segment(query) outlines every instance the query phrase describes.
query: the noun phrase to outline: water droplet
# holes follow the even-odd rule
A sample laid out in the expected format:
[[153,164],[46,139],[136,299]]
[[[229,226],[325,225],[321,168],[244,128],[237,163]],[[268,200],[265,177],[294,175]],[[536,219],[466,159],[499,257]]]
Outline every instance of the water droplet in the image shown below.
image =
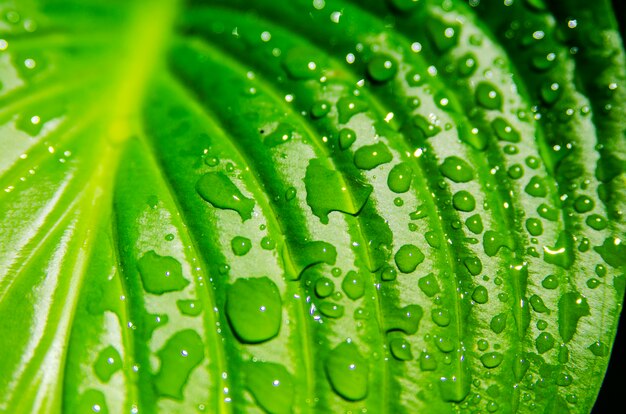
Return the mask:
[[424,138],[430,138],[436,135],[441,132],[441,127],[432,122],[424,116],[417,114],[412,119],[413,126],[415,127],[423,134]]
[[539,216],[547,220],[552,221],[557,221],[558,219],[559,213],[556,209],[551,207],[544,203],[542,203],[537,209],[537,214],[538,212]]
[[289,187],[285,192],[285,199],[288,201],[290,201],[294,199],[297,193],[297,190],[293,187]]
[[598,231],[605,230],[608,225],[608,221],[603,217],[597,214],[591,214],[586,218],[585,223],[591,228]]
[[354,156],[354,163],[357,168],[367,170],[374,169],[380,165],[388,163],[392,161],[393,157],[386,145],[381,142],[375,144],[363,146],[356,150]]
[[290,141],[294,136],[294,129],[291,125],[283,123],[279,123],[275,130],[270,133],[264,138],[263,142],[267,147],[272,148]]
[[368,393],[368,381],[369,369],[367,361],[359,352],[356,346],[353,342],[342,342],[330,352],[325,364],[325,369],[330,383],[335,392],[346,400],[353,401],[359,401],[364,399]]
[[409,342],[402,338],[395,338],[391,340],[389,344],[391,353],[395,358],[401,361],[408,361],[414,359],[411,351],[411,347]]
[[337,252],[334,246],[326,242],[321,241],[303,242],[296,240],[292,240],[290,244],[292,247],[288,252],[287,248],[288,244],[283,244],[283,248],[281,254],[283,260],[288,268],[288,276],[293,280],[298,280],[304,270],[316,264],[323,263],[334,265],[336,262]]
[[460,32],[460,26],[458,23],[452,24],[433,18],[426,19],[426,28],[429,38],[435,47],[440,53],[444,53],[457,45],[459,32]]
[[608,355],[609,353],[609,347],[601,341],[597,341],[593,343],[587,348],[596,356],[599,357],[603,357]]
[[593,289],[597,288],[600,284],[600,282],[598,279],[594,278],[591,278],[586,281],[586,284],[589,289]]
[[471,53],[467,53],[459,58],[457,69],[460,77],[466,77],[470,76],[475,72],[477,65],[477,60],[475,54]]
[[355,271],[351,271],[345,274],[342,284],[342,288],[346,295],[352,300],[356,300],[360,298],[364,295],[365,291],[365,281],[363,276]]
[[344,128],[340,130],[338,135],[339,139],[339,145],[342,150],[345,150],[351,146],[356,140],[356,134],[352,129],[346,128]]
[[221,172],[211,172],[203,175],[198,181],[196,185],[196,190],[203,199],[217,208],[236,211],[244,221],[251,218],[255,203],[252,199],[245,197],[233,183],[228,176]]
[[517,355],[513,362],[513,369],[514,375],[517,381],[521,381],[526,373],[530,366],[530,362],[526,356]]
[[310,111],[311,115],[314,119],[318,119],[323,117],[327,115],[330,111],[331,107],[331,104],[327,101],[318,101],[320,102],[315,102],[311,107]]
[[492,110],[500,110],[502,107],[502,96],[500,91],[493,85],[487,82],[480,82],[476,88],[476,100],[478,104],[487,109]]
[[595,204],[593,200],[590,197],[583,195],[580,196],[575,199],[574,204],[574,209],[579,213],[585,213],[590,211],[594,208]]
[[494,333],[499,334],[505,330],[506,326],[507,317],[506,313],[501,313],[497,315],[496,315],[492,318],[490,323],[490,327]]
[[246,386],[260,407],[269,413],[274,414],[288,414],[292,412],[295,388],[291,374],[281,365],[275,363],[255,361],[256,362],[248,362],[245,366]]
[[297,80],[314,79],[320,77],[320,71],[318,63],[311,57],[315,55],[315,52],[311,50],[299,48],[295,48],[288,51],[285,55],[285,57],[282,63],[285,70],[291,78]]
[[101,391],[93,389],[87,389],[81,396],[79,401],[78,406],[77,412],[84,413],[108,414],[109,412],[104,394]]
[[605,240],[601,246],[594,247],[594,250],[599,253],[603,260],[609,265],[615,268],[619,268],[626,265],[626,244],[622,243],[622,239],[610,237],[605,239]]
[[149,293],[159,295],[169,292],[182,290],[190,283],[182,276],[182,267],[180,263],[172,257],[166,256],[160,256],[153,251],[149,251],[142,256],[137,263],[138,268],[144,288]]
[[441,241],[439,237],[439,233],[435,231],[429,231],[424,234],[425,239],[430,246],[434,248],[439,248],[441,245]]
[[548,263],[557,265],[565,269],[569,269],[572,265],[574,261],[573,241],[573,237],[569,232],[563,231],[560,234],[554,247],[544,246],[544,261]]
[[561,372],[557,375],[556,380],[556,384],[559,386],[566,387],[572,384],[573,380],[573,379],[570,374],[569,374],[565,372]]
[[261,240],[261,248],[265,250],[272,250],[276,247],[276,243],[272,238],[268,236],[264,236]]
[[480,285],[474,289],[472,296],[472,300],[475,302],[479,304],[483,304],[487,303],[488,299],[488,292],[487,290],[484,286]]
[[99,379],[103,382],[108,382],[115,372],[116,372],[122,368],[122,361],[119,352],[112,346],[108,346],[101,351],[94,365],[94,371]]
[[170,337],[163,347],[156,353],[161,361],[159,371],[154,377],[154,386],[159,395],[172,398],[176,400],[182,400],[184,387],[193,369],[198,366],[204,358],[204,344],[198,333],[190,329],[176,332],[175,334]]
[[538,352],[542,354],[550,350],[554,347],[555,341],[554,337],[550,333],[546,332],[541,332],[538,336],[535,341],[535,345]]
[[455,156],[451,156],[446,158],[440,167],[441,173],[446,177],[457,183],[462,183],[471,181],[474,177],[473,171],[471,167],[467,162],[460,158]]
[[367,72],[369,76],[373,81],[380,82],[386,82],[393,78],[396,74],[398,69],[396,61],[390,56],[385,54],[381,54],[373,57],[370,61],[367,66]]
[[507,173],[509,177],[516,180],[521,178],[524,174],[524,170],[522,166],[519,164],[513,164],[507,169]]
[[245,237],[237,236],[231,240],[231,246],[233,253],[237,256],[242,256],[247,254],[250,250],[252,246],[251,240]]
[[529,301],[534,311],[538,313],[549,313],[549,309],[548,309],[543,301],[540,296],[533,294],[529,299]]
[[368,105],[362,100],[355,97],[343,97],[338,100],[337,105],[337,109],[338,113],[339,123],[344,124],[348,122],[354,115],[364,112],[368,109]]
[[440,291],[440,288],[437,282],[436,278],[432,272],[427,275],[422,277],[418,281],[418,286],[428,297],[432,297]]
[[576,332],[577,326],[580,318],[590,315],[590,309],[587,300],[577,292],[569,292],[562,295],[558,303],[558,319],[559,333],[565,343],[569,342],[573,337]]
[[526,220],[526,228],[529,233],[533,236],[537,237],[543,234],[543,226],[541,220],[540,220],[536,218],[530,218]]
[[562,88],[558,82],[551,82],[549,81],[545,83],[540,87],[540,96],[546,105],[553,105],[561,96],[562,92]]
[[423,313],[422,308],[418,305],[406,305],[408,306],[391,311],[387,310],[385,314],[384,328],[386,332],[393,331],[401,331],[409,335],[415,334],[417,332]]
[[412,244],[405,244],[397,251],[394,257],[397,266],[399,270],[403,273],[411,273],[416,269],[418,265],[422,263],[425,258],[424,254],[421,251],[418,247]]
[[178,300],[176,303],[177,307],[182,314],[188,316],[199,316],[202,311],[202,305],[200,301],[196,300]]
[[506,237],[501,234],[491,230],[485,232],[483,239],[483,245],[485,253],[489,256],[495,256],[502,247],[505,247],[511,250],[514,250],[514,243],[512,239]]
[[237,279],[230,287],[227,292],[226,305],[226,314],[230,324],[238,338],[244,343],[257,343],[266,341],[276,336],[280,330],[281,322],[282,303],[278,289],[274,282],[265,276],[260,278],[245,278]]
[[307,203],[311,208],[313,214],[320,218],[320,221],[326,225],[329,221],[328,216],[330,212],[337,211],[349,214],[356,215],[362,208],[372,192],[372,186],[361,181],[355,178],[342,176],[340,172],[328,169],[322,165],[322,161],[318,159],[311,159],[307,167],[304,180],[307,194],[306,199]]
[[447,309],[443,308],[436,308],[431,311],[431,317],[433,321],[434,322],[438,325],[442,327],[448,326],[449,325],[451,321],[451,317],[450,313]]
[[464,260],[464,264],[466,268],[467,268],[471,275],[475,276],[479,275],[482,271],[482,263],[478,257],[469,257]]
[[469,373],[464,372],[459,376],[455,375],[449,376],[444,376],[440,377],[439,385],[441,397],[444,401],[455,402],[461,402],[466,398],[470,391],[471,381]]
[[470,212],[474,210],[476,203],[474,197],[468,191],[462,190],[455,193],[452,200],[455,208],[460,211],[466,212]]
[[547,194],[547,188],[545,184],[541,178],[537,176],[533,176],[529,181],[525,188],[525,192],[530,195],[534,197],[545,197]]
[[316,280],[314,289],[317,296],[321,298],[325,298],[329,296],[333,293],[335,288],[334,283],[330,278],[322,277]]
[[471,216],[464,222],[469,230],[475,234],[479,234],[482,233],[483,229],[483,225],[481,217],[479,214],[475,214]]
[[486,368],[490,369],[498,367],[502,362],[503,360],[503,355],[499,352],[490,352],[483,354],[480,358],[480,359],[482,363]]
[[330,302],[322,302],[318,304],[318,309],[322,315],[331,318],[341,318],[344,314],[344,307],[338,304]]
[[498,117],[492,121],[491,125],[496,135],[500,140],[509,142],[516,143],[520,142],[521,138],[519,132],[512,127],[504,118]]
[[425,352],[422,352],[419,359],[420,361],[420,367],[422,371],[434,371],[437,367],[437,363],[435,358],[434,355],[424,351]]
[[410,187],[412,179],[413,173],[411,166],[407,163],[401,163],[394,166],[389,173],[387,180],[387,183],[390,190],[396,193],[404,193],[408,191]]
[[394,268],[390,266],[384,266],[381,272],[381,279],[384,281],[391,281],[396,279],[397,275],[397,270]]

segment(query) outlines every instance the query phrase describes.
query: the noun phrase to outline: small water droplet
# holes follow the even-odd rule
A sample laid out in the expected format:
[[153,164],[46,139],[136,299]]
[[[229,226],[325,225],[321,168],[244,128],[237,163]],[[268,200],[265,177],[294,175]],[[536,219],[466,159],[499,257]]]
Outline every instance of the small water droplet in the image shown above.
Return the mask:
[[432,297],[440,291],[440,288],[437,282],[436,278],[432,272],[427,275],[422,277],[418,281],[418,286],[428,297]]
[[476,88],[476,100],[478,104],[487,109],[492,110],[501,110],[503,101],[501,92],[493,85],[487,82],[480,82]]
[[410,273],[414,271],[417,267],[420,264],[424,261],[425,257],[424,255],[418,247],[412,244],[405,244],[397,251],[394,257],[397,266],[399,270],[403,273]]
[[470,212],[475,209],[476,203],[474,197],[468,191],[463,190],[456,192],[453,196],[453,200],[452,198],[453,205],[457,210],[465,212]]
[[550,333],[546,332],[541,332],[537,337],[535,341],[535,346],[538,352],[542,354],[550,350],[554,347],[555,343],[555,339]]
[[122,368],[122,361],[119,352],[112,346],[108,346],[101,351],[94,365],[94,371],[98,377],[103,382],[107,383],[115,373]]
[[480,304],[484,304],[488,302],[488,292],[487,290],[484,286],[480,285],[474,289],[472,296],[472,300],[477,303]]
[[499,352],[491,352],[483,354],[480,358],[481,362],[486,368],[490,369],[498,367],[502,362],[503,360],[503,355]]
[[401,163],[394,166],[390,171],[387,179],[387,183],[390,190],[396,193],[404,193],[408,191],[410,187],[413,175],[413,171],[411,167],[408,163]]
[[398,69],[396,61],[390,56],[383,54],[374,56],[367,65],[367,72],[369,76],[373,81],[378,82],[386,82],[392,79],[396,74]]
[[365,291],[365,281],[363,276],[355,271],[349,271],[345,276],[342,282],[342,288],[346,295],[352,300],[356,300],[360,298],[364,295]]
[[247,254],[250,250],[252,246],[251,240],[245,237],[239,236],[235,236],[231,241],[231,246],[233,253],[237,256],[243,256]]
[[365,170],[370,170],[387,163],[391,162],[393,158],[392,155],[386,145],[381,142],[375,144],[363,146],[356,150],[354,156],[354,163],[357,168]]
[[389,344],[391,353],[395,358],[401,361],[408,361],[414,359],[411,351],[411,347],[409,342],[402,338],[395,338],[391,339]]
[[440,167],[441,173],[446,177],[457,183],[462,183],[471,181],[474,177],[473,171],[471,167],[467,162],[460,158],[455,156],[451,156],[446,158]]
[[202,311],[202,306],[200,301],[196,300],[178,300],[176,303],[177,307],[182,314],[188,316],[199,316]]

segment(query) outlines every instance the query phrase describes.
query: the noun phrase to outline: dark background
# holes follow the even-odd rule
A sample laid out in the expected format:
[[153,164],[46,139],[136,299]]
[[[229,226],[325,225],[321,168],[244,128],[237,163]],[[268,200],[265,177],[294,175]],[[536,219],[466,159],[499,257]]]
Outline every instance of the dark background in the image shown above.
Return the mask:
[[[624,409],[623,405],[624,397],[626,394],[626,382],[623,375],[626,371],[626,359],[624,354],[626,351],[626,312],[621,318],[607,373],[594,408],[591,414],[599,414],[612,413],[622,405],[620,409]],[[613,0],[613,5],[620,27],[620,31],[622,39],[626,39],[626,0]]]

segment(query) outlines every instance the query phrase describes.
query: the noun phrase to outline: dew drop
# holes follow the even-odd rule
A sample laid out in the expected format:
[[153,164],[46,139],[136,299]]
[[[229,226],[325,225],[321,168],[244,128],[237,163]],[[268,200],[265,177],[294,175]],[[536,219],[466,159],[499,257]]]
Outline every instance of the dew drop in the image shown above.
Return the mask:
[[153,251],[149,251],[142,256],[137,263],[138,268],[144,288],[149,293],[159,295],[169,292],[178,291],[186,287],[190,283],[182,276],[182,267],[180,263],[172,257],[159,255]]
[[480,358],[481,362],[486,368],[490,369],[498,367],[502,362],[503,360],[503,355],[499,352],[491,352],[483,354]]
[[597,342],[592,343],[588,348],[593,354],[594,355],[598,357],[603,357],[608,355],[609,353],[609,348],[607,345],[600,341],[595,341]]
[[103,382],[107,383],[115,373],[122,368],[122,360],[118,351],[112,346],[108,346],[101,351],[94,365],[94,371],[99,379]]
[[479,214],[475,214],[466,219],[465,223],[468,229],[475,234],[479,234],[482,233],[483,229],[483,225],[481,217]]
[[231,246],[233,253],[237,256],[243,256],[247,254],[250,250],[252,246],[251,240],[245,237],[239,236],[235,236],[231,241]]
[[465,212],[470,212],[475,209],[476,203],[474,197],[468,191],[463,190],[456,192],[453,196],[453,200],[452,198],[453,205],[457,210]]
[[435,295],[440,292],[440,288],[437,282],[436,278],[433,273],[427,275],[422,277],[418,281],[418,285],[421,290],[429,297],[433,297]]
[[491,329],[494,333],[499,334],[504,331],[506,327],[506,323],[507,319],[506,313],[501,313],[497,315],[496,315],[491,319],[490,326]]
[[397,251],[394,257],[397,266],[399,270],[403,273],[410,273],[414,271],[417,267],[420,264],[424,261],[425,257],[424,255],[418,247],[412,244],[405,244]]
[[539,236],[543,234],[543,226],[541,220],[540,220],[536,218],[530,218],[526,220],[526,228],[529,233],[533,236],[535,237]]
[[415,334],[417,332],[423,313],[422,308],[418,305],[408,305],[404,307],[396,309],[392,311],[387,310],[385,314],[384,328],[386,332],[393,331],[401,331],[409,335]]
[[346,123],[355,115],[364,112],[368,109],[368,105],[363,101],[355,97],[344,97],[339,99],[337,103],[337,108],[339,121],[342,125]]
[[353,342],[342,342],[330,352],[325,364],[325,370],[329,381],[335,392],[343,398],[350,401],[359,401],[364,399],[368,393],[368,381],[369,369],[367,361],[359,352],[356,346]]
[[471,181],[474,177],[473,171],[471,167],[467,162],[460,158],[455,156],[451,156],[446,158],[439,168],[442,174],[453,181],[458,183],[462,183]]
[[389,343],[391,354],[397,359],[401,361],[408,361],[414,358],[411,351],[411,347],[409,342],[402,338],[394,338]]
[[493,85],[487,82],[480,82],[476,88],[476,100],[478,104],[487,109],[492,110],[500,110],[502,107],[502,96],[500,91]]
[[410,187],[413,175],[413,171],[411,167],[408,163],[401,163],[394,166],[390,171],[387,179],[387,183],[390,190],[396,193],[404,193],[408,191]]
[[558,319],[559,333],[565,343],[569,342],[573,337],[576,332],[577,326],[579,321],[582,317],[590,315],[590,309],[587,300],[577,292],[569,292],[562,295],[558,303]]
[[348,128],[344,128],[339,131],[338,137],[339,139],[339,145],[342,150],[345,150],[349,148],[356,140],[356,134],[352,129]]
[[225,174],[221,172],[211,172],[203,175],[198,181],[196,185],[196,190],[203,199],[217,208],[236,211],[244,221],[251,218],[255,203],[252,199],[246,198]]
[[327,317],[336,319],[342,317],[344,314],[344,307],[338,304],[330,302],[322,302],[318,304],[318,309],[321,314]]
[[238,279],[228,288],[226,300],[226,315],[234,332],[241,341],[247,343],[258,343],[266,341],[276,336],[280,329],[281,323],[282,303],[278,289],[274,282],[265,276],[260,278],[244,278]]
[[202,311],[202,305],[200,301],[196,300],[178,300],[176,303],[177,307],[182,314],[188,316],[199,316]]
[[365,170],[370,170],[387,163],[391,162],[393,158],[387,146],[381,142],[375,144],[363,146],[356,150],[354,156],[354,163],[357,168]]
[[419,359],[420,363],[420,367],[422,371],[434,371],[437,367],[437,362],[434,356],[434,355],[424,351],[420,355]]
[[342,282],[342,288],[348,298],[352,300],[356,300],[360,298],[364,295],[365,291],[365,281],[363,276],[355,271],[349,271],[345,276]]
[[491,126],[499,140],[509,142],[516,143],[520,142],[521,138],[519,132],[512,127],[504,118],[498,117],[491,122]]
[[525,188],[525,192],[530,195],[534,197],[546,197],[547,193],[547,188],[545,184],[541,178],[537,176],[533,176],[529,181]]
[[451,321],[451,317],[450,313],[447,309],[443,308],[436,308],[431,311],[431,317],[433,321],[434,322],[438,325],[442,327],[445,327],[449,325]]
[[244,370],[246,378],[246,386],[260,407],[269,413],[274,414],[288,414],[292,412],[293,403],[295,392],[295,388],[291,374],[287,371],[285,367],[275,363],[255,361],[246,363]]
[[183,400],[183,390],[186,383],[194,368],[198,366],[204,358],[204,344],[198,333],[191,329],[187,329],[176,333],[170,337],[163,347],[157,353],[160,360],[160,368],[154,378],[154,386],[159,395],[179,400]]
[[367,71],[368,75],[373,81],[378,82],[386,82],[392,79],[396,75],[398,68],[398,66],[396,62],[391,56],[383,54],[374,56],[367,65]]
[[314,289],[317,296],[321,298],[325,298],[329,296],[333,293],[335,288],[334,283],[331,279],[325,277],[321,277],[316,280]]
[[550,333],[546,332],[541,332],[537,337],[535,341],[535,346],[538,352],[542,354],[550,350],[554,347],[555,343],[555,339]]

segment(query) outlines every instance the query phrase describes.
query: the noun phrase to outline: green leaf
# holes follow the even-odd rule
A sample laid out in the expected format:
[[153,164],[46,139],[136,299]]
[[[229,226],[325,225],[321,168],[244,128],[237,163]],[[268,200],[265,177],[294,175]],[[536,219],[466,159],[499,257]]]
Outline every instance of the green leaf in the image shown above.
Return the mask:
[[12,413],[211,413],[414,412],[588,413],[593,406],[608,363],[622,305],[626,272],[626,70],[624,50],[610,1],[312,0],[273,1],[215,0],[1,0],[0,11],[0,411]]

